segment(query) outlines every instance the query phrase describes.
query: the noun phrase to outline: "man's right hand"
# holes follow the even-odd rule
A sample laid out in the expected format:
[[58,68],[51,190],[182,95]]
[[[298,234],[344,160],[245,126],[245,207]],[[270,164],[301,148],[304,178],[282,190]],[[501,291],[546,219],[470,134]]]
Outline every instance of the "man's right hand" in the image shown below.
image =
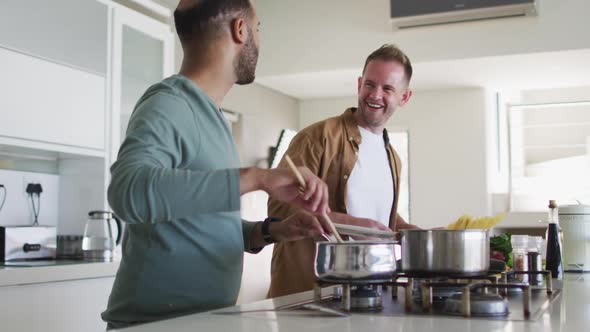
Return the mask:
[[330,212],[328,204],[328,189],[326,184],[306,167],[298,167],[298,171],[302,176],[306,185],[304,190],[301,186],[292,170],[286,168],[276,169],[270,169],[250,168],[240,170],[240,188],[241,194],[256,190],[264,190],[274,199],[290,204],[316,214],[321,214]]
[[330,227],[326,225],[324,220],[320,217],[312,215],[304,211],[300,210],[288,217],[281,222],[269,224],[270,233],[274,239],[280,242],[285,241],[294,241],[306,238],[314,238],[322,235],[331,235]]

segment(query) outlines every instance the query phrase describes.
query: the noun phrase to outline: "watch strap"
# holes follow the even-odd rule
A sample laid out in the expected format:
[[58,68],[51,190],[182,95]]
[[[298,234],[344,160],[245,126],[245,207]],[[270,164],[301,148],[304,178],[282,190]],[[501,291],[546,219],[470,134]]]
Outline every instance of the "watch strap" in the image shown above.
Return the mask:
[[261,227],[261,231],[263,239],[266,243],[276,243],[277,241],[271,236],[269,228],[270,223],[274,222],[278,222],[282,220],[281,219],[273,217],[267,217],[262,223]]

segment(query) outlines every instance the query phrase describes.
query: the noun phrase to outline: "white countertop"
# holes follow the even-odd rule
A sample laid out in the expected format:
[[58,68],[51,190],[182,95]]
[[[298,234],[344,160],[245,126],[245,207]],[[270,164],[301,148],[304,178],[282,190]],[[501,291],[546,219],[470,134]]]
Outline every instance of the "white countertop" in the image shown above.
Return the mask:
[[109,262],[66,261],[58,261],[53,261],[53,265],[43,266],[21,266],[17,267],[9,266],[0,266],[0,287],[51,282],[107,277],[111,277],[115,276],[119,265],[119,261]]
[[[217,315],[209,312],[185,316],[124,329],[127,332],[154,332],[159,331],[182,332],[206,331],[283,332],[293,331],[298,332],[320,331],[325,332],[371,331],[404,332],[441,331],[492,331],[496,332],[523,331],[588,331],[590,327],[590,274],[566,274],[563,284],[563,292],[536,321],[503,321],[479,319],[471,319],[437,316],[433,317],[412,315],[400,316],[385,316],[365,314],[353,314],[349,317],[327,317],[311,316],[296,312],[262,312],[231,315]],[[276,307],[312,299],[312,291],[298,294],[236,306],[232,310],[270,309]],[[217,311],[229,311],[228,307]]]

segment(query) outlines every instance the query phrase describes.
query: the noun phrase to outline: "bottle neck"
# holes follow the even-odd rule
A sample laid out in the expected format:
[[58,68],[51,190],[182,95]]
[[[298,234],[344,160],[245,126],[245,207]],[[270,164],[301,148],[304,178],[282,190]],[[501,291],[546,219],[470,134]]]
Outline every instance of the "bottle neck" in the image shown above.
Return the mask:
[[555,207],[551,208],[550,207],[548,214],[548,222],[558,224],[558,209]]

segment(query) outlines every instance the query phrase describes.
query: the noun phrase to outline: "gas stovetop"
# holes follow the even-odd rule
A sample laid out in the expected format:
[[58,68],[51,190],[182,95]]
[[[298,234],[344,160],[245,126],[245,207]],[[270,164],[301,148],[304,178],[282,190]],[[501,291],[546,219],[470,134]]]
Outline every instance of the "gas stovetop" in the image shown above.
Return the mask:
[[[470,277],[466,279],[441,277],[433,278],[413,278],[400,275],[391,281],[365,282],[350,282],[337,284],[333,283],[319,282],[314,289],[314,302],[324,307],[349,312],[353,315],[377,315],[392,316],[415,315],[498,320],[537,320],[555,298],[560,296],[561,290],[553,288],[550,276],[547,272],[541,272],[546,278],[537,286],[522,281],[522,276],[503,274],[480,277]],[[322,288],[333,284],[334,294],[322,294]],[[530,280],[535,277],[533,273]]]

